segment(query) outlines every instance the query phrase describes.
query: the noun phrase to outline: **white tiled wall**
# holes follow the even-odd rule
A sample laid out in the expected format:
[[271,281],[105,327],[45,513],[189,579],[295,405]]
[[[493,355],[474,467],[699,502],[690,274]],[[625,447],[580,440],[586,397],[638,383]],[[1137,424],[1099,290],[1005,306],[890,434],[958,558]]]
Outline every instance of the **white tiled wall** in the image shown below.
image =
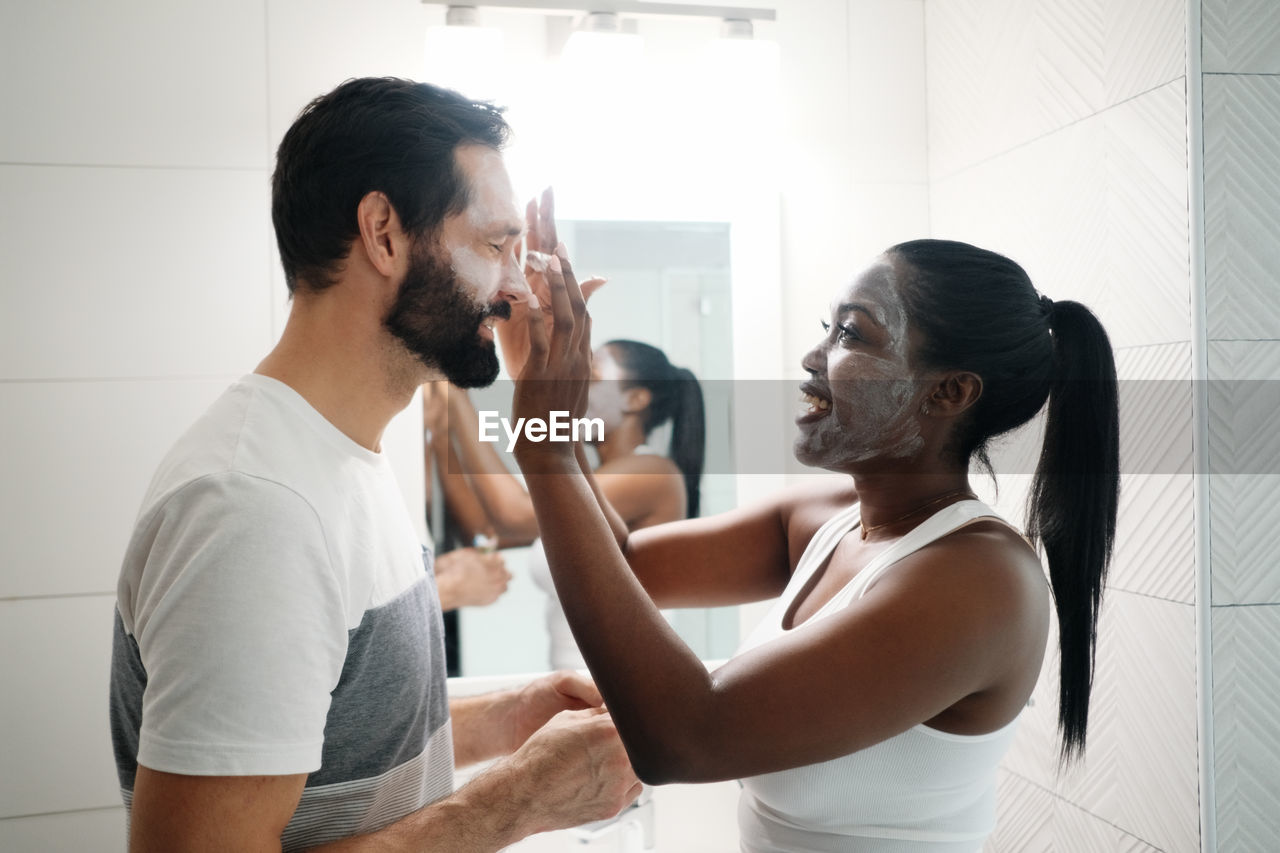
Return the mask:
[[[0,458],[0,649],[0,767],[0,850],[123,850],[123,816],[108,737],[107,682],[116,573],[141,496],[159,459],[185,427],[237,376],[252,369],[278,335],[286,311],[269,221],[269,172],[276,129],[284,127],[305,98],[287,92],[288,76],[270,74],[268,58],[307,49],[288,28],[269,30],[266,0],[196,5],[143,0],[121,4],[56,2],[0,5],[0,224],[0,439],[7,451]],[[394,423],[386,438],[403,460],[406,501],[422,503],[420,422],[411,417]],[[406,74],[421,55],[417,36],[405,36],[402,59],[387,70]],[[307,3],[270,3],[292,22],[306,18]],[[387,55],[373,34],[363,47],[367,56]],[[338,64],[322,72],[335,82],[351,75]],[[425,6],[400,3],[416,18]],[[269,110],[288,110],[279,124]]]
[[1056,659],[1052,652],[1005,769],[1000,828],[987,847],[992,850],[1151,849],[1191,851],[1199,848],[1191,453],[1191,340],[1184,0],[1041,0],[925,0],[932,234],[1001,250],[1024,265],[1043,293],[1086,303],[1098,313],[1112,338],[1122,379],[1122,498],[1115,555],[1102,617],[1087,756],[1081,765],[1060,774],[1056,759]]
[[1217,830],[1220,851],[1269,850],[1280,836],[1280,754],[1280,690],[1276,690],[1276,674],[1280,669],[1280,604],[1245,606],[1218,606],[1213,608],[1214,682],[1214,736],[1217,789]]
[[[1280,227],[1280,147],[1275,144],[1280,132],[1280,72],[1254,75],[1212,74],[1204,75],[1204,176],[1206,285],[1209,311],[1210,339],[1280,339],[1280,240],[1275,239]],[[1271,18],[1280,18],[1273,6]]]
[[1202,0],[1203,43],[1204,222],[1210,389],[1209,447],[1211,471],[1212,703],[1217,840],[1221,850],[1268,849],[1280,835],[1280,805],[1275,797],[1280,776],[1280,745],[1275,736],[1280,718],[1279,636],[1280,584],[1273,533],[1280,518],[1275,499],[1280,485],[1280,448],[1274,427],[1280,374],[1280,159],[1275,142],[1280,136],[1280,9],[1265,0]]
[[[0,6],[0,52],[5,73],[0,74],[0,112],[5,118],[5,132],[0,135],[0,163],[115,165],[149,168],[264,169],[267,162],[264,3],[260,0],[229,0],[212,4],[172,3],[165,0],[132,0],[126,3],[84,3],[73,0],[50,0],[39,3],[6,3]],[[79,220],[81,233],[92,233],[102,222]]]

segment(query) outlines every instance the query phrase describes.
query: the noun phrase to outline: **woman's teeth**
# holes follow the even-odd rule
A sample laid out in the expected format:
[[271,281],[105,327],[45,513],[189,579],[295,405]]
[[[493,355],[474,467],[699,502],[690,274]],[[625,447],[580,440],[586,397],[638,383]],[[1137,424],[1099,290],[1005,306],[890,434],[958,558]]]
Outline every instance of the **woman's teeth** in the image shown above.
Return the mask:
[[810,394],[802,394],[802,402],[808,406],[810,413],[821,411],[828,411],[830,407],[830,401]]

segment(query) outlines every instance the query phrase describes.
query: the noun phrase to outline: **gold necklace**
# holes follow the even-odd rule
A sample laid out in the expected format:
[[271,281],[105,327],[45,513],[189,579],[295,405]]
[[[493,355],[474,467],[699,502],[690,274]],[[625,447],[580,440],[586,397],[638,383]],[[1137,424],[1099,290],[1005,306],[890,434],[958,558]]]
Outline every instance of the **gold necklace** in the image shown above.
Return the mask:
[[966,494],[976,499],[968,488],[964,488],[946,493],[919,506],[908,513],[892,520],[868,527],[862,522],[860,513],[861,538],[864,542],[870,533],[905,520],[949,498],[959,495]]

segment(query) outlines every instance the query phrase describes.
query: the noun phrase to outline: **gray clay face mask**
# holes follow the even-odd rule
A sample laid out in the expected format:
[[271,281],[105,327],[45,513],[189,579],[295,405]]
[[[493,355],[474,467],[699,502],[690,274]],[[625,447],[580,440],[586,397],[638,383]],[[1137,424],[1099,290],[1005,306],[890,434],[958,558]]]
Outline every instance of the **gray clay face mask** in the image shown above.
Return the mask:
[[831,398],[828,404],[809,405],[800,415],[801,433],[796,445],[797,456],[805,463],[839,471],[875,458],[890,459],[909,457],[923,446],[923,437],[916,417],[918,381],[909,364],[909,338],[905,307],[899,293],[893,267],[883,259],[857,278],[834,302],[829,335],[810,356],[817,383],[825,383]]

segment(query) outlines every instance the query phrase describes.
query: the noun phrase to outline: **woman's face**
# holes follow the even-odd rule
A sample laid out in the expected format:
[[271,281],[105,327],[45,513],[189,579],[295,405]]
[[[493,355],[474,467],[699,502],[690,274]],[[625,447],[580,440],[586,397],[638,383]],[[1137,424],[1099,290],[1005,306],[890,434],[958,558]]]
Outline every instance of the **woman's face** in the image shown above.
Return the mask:
[[924,442],[917,417],[924,389],[910,363],[909,326],[899,290],[899,276],[892,261],[882,257],[839,293],[833,303],[824,338],[804,357],[802,364],[812,377],[801,386],[803,406],[796,421],[801,431],[793,447],[798,460],[807,465],[842,471],[874,459],[902,459],[920,450]]
[[624,388],[626,376],[607,346],[601,346],[592,355],[592,375],[586,414],[587,418],[600,418],[604,424],[604,434],[609,434],[621,424],[624,415],[629,411],[628,402],[628,392]]

